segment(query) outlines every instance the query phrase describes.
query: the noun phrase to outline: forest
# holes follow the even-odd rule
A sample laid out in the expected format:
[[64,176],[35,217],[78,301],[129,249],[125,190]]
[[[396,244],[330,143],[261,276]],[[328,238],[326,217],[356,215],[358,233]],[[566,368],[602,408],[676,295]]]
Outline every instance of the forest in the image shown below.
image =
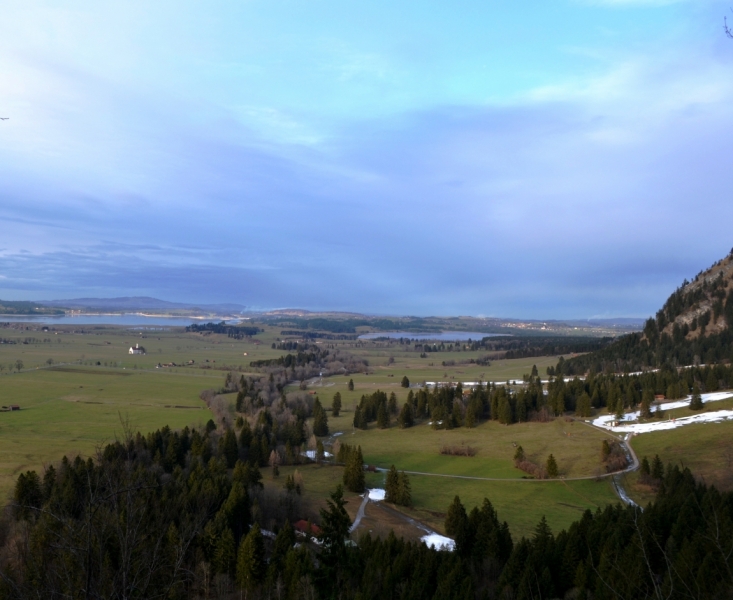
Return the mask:
[[692,393],[712,392],[733,387],[733,365],[722,364],[684,369],[667,368],[630,375],[622,375],[591,372],[583,379],[577,377],[567,382],[562,375],[568,362],[561,359],[557,367],[548,367],[552,374],[548,383],[543,383],[535,366],[522,387],[480,383],[464,391],[461,384],[441,384],[409,391],[403,407],[399,410],[395,394],[378,391],[361,397],[354,416],[354,427],[363,429],[376,420],[378,428],[385,428],[394,423],[404,428],[412,426],[414,420],[430,420],[434,429],[452,429],[458,427],[476,427],[482,420],[492,419],[504,424],[531,421],[547,421],[570,411],[579,417],[590,417],[593,409],[604,409],[615,414],[640,407],[647,418],[651,418],[654,396],[664,395],[666,399],[681,399]]
[[480,507],[465,507],[457,496],[446,510],[445,531],[456,540],[455,552],[440,551],[390,536],[383,540],[364,535],[354,544],[348,541],[350,522],[339,485],[318,518],[319,533],[314,541],[296,534],[291,524],[298,516],[298,494],[287,483],[275,497],[263,498],[259,466],[233,431],[208,427],[203,430],[161,430],[147,436],[130,435],[101,449],[95,459],[67,458],[39,474],[31,470],[18,476],[13,500],[0,519],[0,598],[236,598],[337,598],[529,599],[564,597],[604,599],[619,598],[730,598],[733,593],[733,495],[695,481],[691,473],[676,466],[660,467],[657,499],[643,509],[618,504],[593,513],[586,511],[565,531],[553,533],[542,518],[531,537],[514,540],[487,497]]

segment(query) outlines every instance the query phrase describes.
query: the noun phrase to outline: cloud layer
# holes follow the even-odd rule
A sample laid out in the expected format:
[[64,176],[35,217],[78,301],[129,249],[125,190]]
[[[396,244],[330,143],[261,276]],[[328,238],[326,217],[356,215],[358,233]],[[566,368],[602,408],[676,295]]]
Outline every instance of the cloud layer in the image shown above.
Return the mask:
[[[416,53],[413,46],[433,31],[427,23],[390,48],[382,38],[348,40],[335,29],[312,35],[309,27],[283,26],[311,52],[299,57],[297,44],[269,54],[259,47],[276,34],[228,39],[229,24],[214,16],[193,33],[185,10],[171,25],[197,48],[186,47],[164,26],[163,14],[132,7],[130,15],[47,10],[45,26],[32,25],[25,7],[14,5],[18,44],[6,43],[0,55],[0,111],[12,116],[0,129],[0,298],[150,295],[172,300],[419,314],[475,314],[528,317],[644,316],[654,311],[678,283],[727,253],[733,245],[730,158],[733,154],[733,42],[696,33],[715,11],[656,6],[662,29],[650,39],[628,44],[627,15],[614,16],[608,42],[567,48],[559,38],[553,47],[563,61],[550,76],[526,74],[543,49],[533,45],[503,73],[495,64],[488,84],[463,50]],[[273,16],[256,5],[247,16],[265,23]],[[619,9],[574,7],[592,21],[597,10],[618,13]],[[266,74],[300,84],[289,92],[277,80],[265,84]],[[100,33],[117,30],[109,41],[120,53],[108,50]],[[484,15],[511,25],[518,15]],[[696,25],[679,33],[681,15]],[[426,80],[416,84],[411,68]]]

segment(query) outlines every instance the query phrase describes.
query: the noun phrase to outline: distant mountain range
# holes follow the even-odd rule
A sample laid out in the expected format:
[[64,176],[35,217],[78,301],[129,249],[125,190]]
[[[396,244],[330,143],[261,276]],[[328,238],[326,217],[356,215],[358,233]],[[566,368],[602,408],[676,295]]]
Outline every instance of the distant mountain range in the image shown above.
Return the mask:
[[143,310],[197,310],[218,313],[239,313],[246,310],[247,306],[236,304],[198,304],[171,302],[149,297],[119,297],[115,298],[83,298],[41,301],[37,301],[37,304],[45,306],[81,310],[87,309],[94,310],[128,311]]

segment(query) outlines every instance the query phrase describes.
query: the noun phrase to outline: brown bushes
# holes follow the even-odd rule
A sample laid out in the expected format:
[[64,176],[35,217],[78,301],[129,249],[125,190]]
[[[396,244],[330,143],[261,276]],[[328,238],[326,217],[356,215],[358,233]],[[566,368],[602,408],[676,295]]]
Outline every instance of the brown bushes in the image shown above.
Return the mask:
[[546,470],[542,467],[533,463],[527,459],[519,461],[515,461],[515,467],[527,473],[537,479],[546,479],[548,476]]
[[475,447],[464,445],[455,445],[451,446],[443,445],[440,449],[440,454],[444,455],[459,456],[463,456],[472,457],[476,455],[478,451]]

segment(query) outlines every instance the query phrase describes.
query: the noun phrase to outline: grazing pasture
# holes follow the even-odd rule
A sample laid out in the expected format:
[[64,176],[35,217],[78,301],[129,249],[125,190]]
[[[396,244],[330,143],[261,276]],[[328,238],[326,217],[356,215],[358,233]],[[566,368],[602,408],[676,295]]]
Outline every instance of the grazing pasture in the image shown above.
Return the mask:
[[[44,332],[39,325],[15,326],[0,329],[0,405],[19,404],[22,410],[0,414],[0,496],[7,498],[19,473],[58,461],[65,454],[91,455],[101,444],[123,434],[123,421],[133,430],[146,433],[167,425],[174,429],[203,424],[213,416],[198,397],[203,389],[219,389],[230,369],[239,374],[255,373],[249,362],[280,357],[288,352],[271,347],[281,339],[280,328],[264,326],[262,334],[238,340],[220,334],[187,332],[181,328],[128,328],[116,326],[52,326]],[[456,493],[470,507],[488,497],[511,526],[515,535],[529,534],[544,513],[554,530],[566,526],[586,508],[594,509],[616,499],[609,483],[592,481],[539,483],[520,481],[524,474],[513,467],[514,444],[521,444],[530,459],[542,464],[552,452],[559,463],[561,477],[592,476],[600,471],[600,446],[603,434],[581,424],[559,419],[553,422],[503,426],[491,421],[471,430],[434,431],[424,422],[409,430],[390,429],[352,432],[353,406],[364,395],[379,389],[397,394],[400,407],[410,390],[399,385],[405,374],[414,387],[426,381],[518,381],[536,365],[542,374],[558,357],[494,360],[488,366],[469,362],[481,358],[483,353],[460,350],[430,352],[423,358],[410,346],[393,342],[334,341],[320,340],[318,346],[343,349],[369,360],[368,372],[306,381],[306,390],[317,394],[328,411],[331,431],[344,431],[343,440],[362,446],[367,464],[433,473],[504,479],[498,482],[413,475],[413,517],[442,532],[442,514]],[[299,466],[305,482],[304,510],[314,516],[341,479],[341,467]],[[440,455],[441,446],[466,444],[478,449],[474,457]],[[280,478],[274,479],[263,469],[266,486],[281,486],[295,467],[282,467]],[[342,414],[336,419],[330,414],[331,399],[338,390],[342,396]],[[383,473],[367,474],[369,485],[383,485]],[[146,349],[146,355],[130,355],[128,349],[138,344]],[[355,514],[359,497],[352,497],[348,509]],[[298,391],[298,382],[285,388],[284,392]],[[347,389],[351,379],[355,389]]]

